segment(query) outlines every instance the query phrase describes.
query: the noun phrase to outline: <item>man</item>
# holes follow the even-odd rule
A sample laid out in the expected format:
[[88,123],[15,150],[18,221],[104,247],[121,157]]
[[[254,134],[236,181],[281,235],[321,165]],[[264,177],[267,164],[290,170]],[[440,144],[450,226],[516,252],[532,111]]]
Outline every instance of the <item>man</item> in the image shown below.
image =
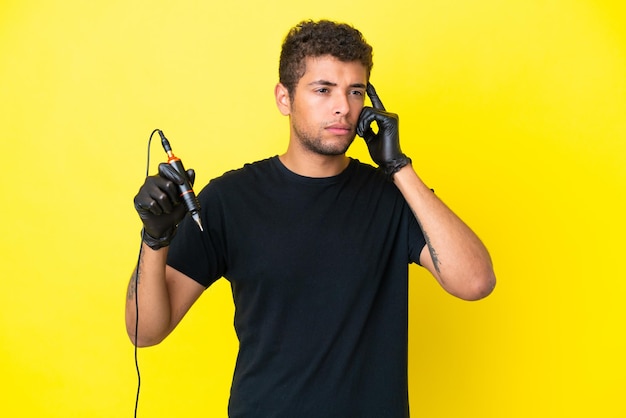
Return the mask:
[[[126,305],[127,331],[134,343],[140,346],[157,344],[170,333],[205,289],[222,276],[231,282],[235,306],[235,327],[240,344],[228,408],[230,417],[408,417],[407,364],[408,306],[408,264],[413,261],[428,269],[446,291],[462,299],[473,300],[488,296],[496,282],[488,252],[474,233],[420,180],[409,159],[400,150],[397,115],[387,112],[369,80],[373,51],[356,28],[328,21],[304,21],[292,29],[283,43],[275,96],[279,111],[290,120],[290,138],[285,154],[243,166],[210,182],[199,195],[204,232],[186,216],[176,188],[183,179],[166,164],[161,165],[157,176],[148,177],[134,201],[144,225],[144,242],[137,283],[132,278]],[[378,170],[344,155],[357,134],[364,138]],[[136,330],[135,290],[138,294],[139,322]],[[363,106],[367,94],[374,107]]]

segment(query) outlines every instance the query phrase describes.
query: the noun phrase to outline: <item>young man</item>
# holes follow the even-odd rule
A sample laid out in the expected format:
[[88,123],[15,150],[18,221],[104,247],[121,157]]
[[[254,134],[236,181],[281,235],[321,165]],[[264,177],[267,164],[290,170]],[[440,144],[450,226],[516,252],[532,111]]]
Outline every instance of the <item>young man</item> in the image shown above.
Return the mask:
[[[421,181],[399,144],[398,116],[387,112],[369,80],[373,52],[357,30],[343,23],[304,21],[292,29],[283,43],[275,96],[280,112],[289,117],[291,130],[286,153],[244,166],[210,182],[199,195],[204,232],[185,215],[186,211],[178,196],[179,175],[162,163],[157,176],[148,177],[135,198],[135,205],[144,225],[144,244],[137,285],[132,278],[126,304],[127,332],[135,344],[142,346],[157,344],[170,333],[205,289],[222,276],[231,282],[236,310],[235,327],[240,344],[229,404],[230,417],[407,417],[408,264],[415,261],[430,271],[445,290],[462,299],[473,300],[488,296],[496,282],[488,252],[474,233]],[[364,138],[378,170],[344,155],[357,134]],[[138,292],[139,322],[137,336],[134,292]],[[366,94],[374,107],[363,107]],[[370,126],[376,121],[377,134]]]

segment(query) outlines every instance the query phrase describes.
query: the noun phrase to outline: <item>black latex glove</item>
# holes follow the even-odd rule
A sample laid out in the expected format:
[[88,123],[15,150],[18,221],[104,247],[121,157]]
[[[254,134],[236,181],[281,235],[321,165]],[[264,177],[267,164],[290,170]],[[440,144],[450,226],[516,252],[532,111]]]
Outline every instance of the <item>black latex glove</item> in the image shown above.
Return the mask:
[[[175,234],[179,223],[186,215],[187,209],[180,197],[179,185],[184,183],[183,176],[167,163],[160,163],[159,168],[159,175],[148,176],[134,199],[135,207],[144,225],[143,236],[144,242],[154,250],[168,246]],[[195,173],[193,169],[187,169],[187,175],[192,186],[195,179]]]
[[[378,164],[385,174],[391,179],[398,170],[412,162],[401,150],[399,140],[399,119],[397,114],[386,112],[385,108],[372,85],[368,83],[366,91],[372,103],[373,107],[366,106],[362,109],[357,126],[357,134],[364,138],[369,150],[370,155],[374,162]],[[376,134],[370,126],[375,121],[378,127],[378,131]]]

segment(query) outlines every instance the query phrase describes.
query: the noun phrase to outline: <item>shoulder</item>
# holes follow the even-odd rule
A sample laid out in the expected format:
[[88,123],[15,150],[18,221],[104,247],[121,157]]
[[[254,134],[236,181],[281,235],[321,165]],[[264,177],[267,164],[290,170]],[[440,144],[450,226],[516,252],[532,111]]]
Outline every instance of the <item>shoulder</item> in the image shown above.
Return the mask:
[[222,175],[211,180],[206,187],[211,188],[233,187],[242,184],[248,184],[253,181],[265,178],[274,170],[276,156],[246,164],[245,163],[242,167],[227,171]]
[[274,161],[278,157],[271,157],[266,159],[244,164],[242,167],[228,171],[210,181],[201,191],[198,196],[202,203],[234,198],[239,199],[252,193],[257,193],[261,189],[266,189],[269,185],[273,184],[271,179],[277,177],[272,173],[276,171]]
[[375,167],[369,164],[360,161],[359,159],[351,158],[350,166],[354,171],[355,175],[371,177],[375,178],[384,179],[383,173]]
[[245,164],[241,167],[236,169],[230,170],[213,180],[213,181],[224,182],[235,181],[264,174],[272,170],[275,164],[276,156]]
[[369,164],[360,161],[356,159],[352,159],[350,167],[352,181],[366,185],[370,188],[385,190],[393,193],[397,191],[397,187],[385,175],[381,170]]

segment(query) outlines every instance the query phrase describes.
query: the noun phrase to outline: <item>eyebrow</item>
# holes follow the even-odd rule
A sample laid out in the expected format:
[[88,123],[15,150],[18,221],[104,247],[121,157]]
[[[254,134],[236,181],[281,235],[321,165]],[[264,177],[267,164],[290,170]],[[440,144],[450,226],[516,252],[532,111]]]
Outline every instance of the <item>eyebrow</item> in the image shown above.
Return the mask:
[[[337,86],[337,83],[322,79],[318,80],[316,80],[307,84],[310,86],[316,85],[329,86]],[[362,83],[354,83],[349,86],[349,87],[354,88],[360,88],[365,89],[366,85]]]

